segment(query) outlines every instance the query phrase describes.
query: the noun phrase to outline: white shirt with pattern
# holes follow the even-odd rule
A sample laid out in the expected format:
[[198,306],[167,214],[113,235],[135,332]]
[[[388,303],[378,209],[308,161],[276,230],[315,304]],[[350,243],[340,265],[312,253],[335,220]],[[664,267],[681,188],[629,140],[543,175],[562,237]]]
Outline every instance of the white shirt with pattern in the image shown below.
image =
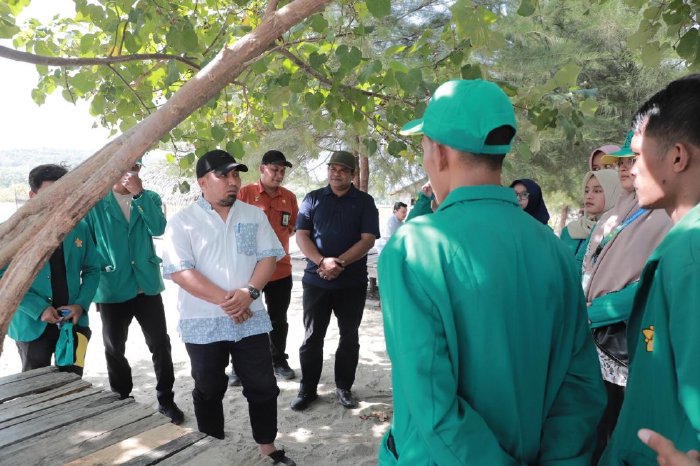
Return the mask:
[[[284,257],[285,253],[267,218],[261,209],[237,200],[232,207],[225,222],[204,198],[200,197],[196,202],[174,215],[169,221],[164,235],[165,243],[163,253],[163,276],[170,280],[173,273],[194,268],[216,285],[227,290],[247,287],[257,262],[267,257],[274,257],[278,260]],[[178,298],[178,308],[180,315],[178,330],[184,343],[204,344],[220,341],[238,341],[246,337],[269,332],[271,328],[270,320],[261,298],[256,299],[250,306],[252,317],[238,325],[217,305],[196,297],[180,287]]]

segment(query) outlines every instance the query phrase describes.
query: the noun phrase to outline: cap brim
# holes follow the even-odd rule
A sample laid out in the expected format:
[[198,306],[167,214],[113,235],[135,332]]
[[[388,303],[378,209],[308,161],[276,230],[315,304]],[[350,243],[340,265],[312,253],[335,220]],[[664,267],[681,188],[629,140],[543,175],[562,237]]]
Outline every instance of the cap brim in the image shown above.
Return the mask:
[[240,172],[246,172],[248,171],[248,167],[246,165],[238,163],[231,163],[221,167],[220,167],[212,171],[215,171],[222,174],[225,174],[229,172],[234,169],[239,171]]
[[613,164],[617,163],[620,158],[627,158],[636,156],[636,154],[630,150],[623,149],[623,150],[618,151],[608,154],[603,155],[601,158],[601,163],[606,164]]
[[327,166],[334,165],[340,165],[345,167],[351,170],[354,170],[355,168],[345,163],[336,161],[332,161],[327,163]]
[[402,135],[406,136],[419,135],[423,134],[423,118],[417,119],[409,122],[402,127],[399,133]]

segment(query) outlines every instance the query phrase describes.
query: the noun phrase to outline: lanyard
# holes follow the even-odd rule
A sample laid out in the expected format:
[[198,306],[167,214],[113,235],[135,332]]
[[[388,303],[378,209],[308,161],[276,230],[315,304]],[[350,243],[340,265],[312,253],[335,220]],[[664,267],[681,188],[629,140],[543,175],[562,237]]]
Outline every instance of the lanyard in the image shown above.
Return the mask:
[[648,211],[642,208],[640,208],[630,216],[621,224],[616,227],[616,228],[603,238],[597,247],[592,257],[593,264],[595,263],[598,257],[606,245],[611,241],[621,232],[628,226],[636,220],[642,215]]

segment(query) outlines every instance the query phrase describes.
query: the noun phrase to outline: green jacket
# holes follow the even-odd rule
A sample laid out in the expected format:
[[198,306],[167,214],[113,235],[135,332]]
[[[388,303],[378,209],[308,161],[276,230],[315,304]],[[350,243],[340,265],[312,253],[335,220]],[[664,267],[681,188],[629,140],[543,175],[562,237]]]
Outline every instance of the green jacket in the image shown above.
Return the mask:
[[[99,257],[85,221],[80,221],[72,231],[68,233],[63,242],[66,277],[68,288],[69,304],[79,304],[84,311],[78,322],[78,326],[89,326],[88,311],[97,287],[99,279]],[[41,315],[47,307],[52,306],[52,293],[50,268],[49,261],[41,268],[34,281],[22,300],[8,328],[8,336],[17,341],[30,342],[40,337],[48,324],[40,320]],[[0,274],[4,274],[4,269]]]
[[567,226],[561,232],[560,238],[569,248],[573,253],[575,257],[577,269],[580,277],[581,275],[583,262],[590,238],[590,234],[584,239],[575,239],[570,236]]
[[102,260],[99,286],[94,299],[95,303],[119,303],[134,298],[141,289],[147,296],[160,293],[164,288],[160,266],[161,260],[156,254],[152,238],[163,234],[166,224],[166,219],[162,209],[161,197],[155,192],[146,190],[139,198],[132,201],[130,216],[130,222],[127,222],[119,205],[111,191],[90,211],[86,217]]
[[636,438],[639,428],[650,428],[669,438],[680,451],[700,450],[700,289],[700,206],[696,206],[676,224],[649,258],[642,272],[628,325],[628,346],[631,362],[625,399],[616,429],[600,464],[613,466],[632,465],[637,466],[656,465],[656,454]]
[[595,429],[604,407],[605,397],[597,357],[588,331],[584,298],[571,253],[548,228],[521,210],[512,189],[498,186],[478,186],[455,189],[432,215],[420,216],[401,227],[383,249],[378,266],[387,350],[391,360],[394,412],[391,430],[399,457],[398,461],[387,447],[388,432],[380,445],[379,463],[383,465],[546,465],[589,466],[595,437]]

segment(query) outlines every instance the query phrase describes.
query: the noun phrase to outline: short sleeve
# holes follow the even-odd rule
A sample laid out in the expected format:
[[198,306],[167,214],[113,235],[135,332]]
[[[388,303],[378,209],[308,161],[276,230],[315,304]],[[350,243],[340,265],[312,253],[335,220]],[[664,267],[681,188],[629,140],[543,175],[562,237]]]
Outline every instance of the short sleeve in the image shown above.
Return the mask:
[[181,217],[175,217],[167,224],[164,235],[163,260],[163,276],[167,279],[171,279],[172,274],[181,271],[195,268],[195,260],[190,239],[186,229],[184,227]]
[[366,233],[373,234],[377,238],[381,237],[379,225],[379,217],[378,210],[371,195],[366,195],[362,216],[361,233]]
[[306,230],[310,231],[313,230],[313,215],[315,208],[316,204],[314,196],[310,193],[305,196],[299,209],[296,225],[296,230]]
[[262,210],[256,208],[257,214],[257,219],[259,226],[257,229],[256,248],[256,256],[258,260],[268,257],[275,257],[278,261],[286,255],[286,254],[278,238]]

